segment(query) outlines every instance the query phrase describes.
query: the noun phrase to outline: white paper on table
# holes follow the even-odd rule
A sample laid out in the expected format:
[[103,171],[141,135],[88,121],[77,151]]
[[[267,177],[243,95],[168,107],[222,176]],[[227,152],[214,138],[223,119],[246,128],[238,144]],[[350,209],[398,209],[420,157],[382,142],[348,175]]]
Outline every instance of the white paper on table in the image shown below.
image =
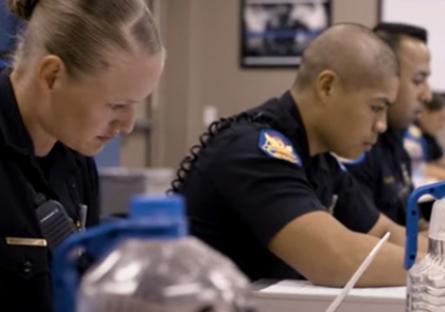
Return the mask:
[[[284,280],[272,285],[264,288],[258,291],[258,294],[271,295],[286,295],[290,296],[295,295],[302,296],[320,296],[327,297],[325,296],[335,297],[341,292],[342,288],[324,287],[312,285],[309,281],[297,280]],[[406,298],[406,287],[377,287],[373,288],[355,288],[350,290],[348,297],[365,298],[398,299],[402,300]]]

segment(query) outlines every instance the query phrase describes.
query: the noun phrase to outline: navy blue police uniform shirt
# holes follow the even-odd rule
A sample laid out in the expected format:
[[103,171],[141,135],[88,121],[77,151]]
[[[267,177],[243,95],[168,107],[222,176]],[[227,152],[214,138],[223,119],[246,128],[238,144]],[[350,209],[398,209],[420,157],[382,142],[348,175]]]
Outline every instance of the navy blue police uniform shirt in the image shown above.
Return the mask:
[[410,157],[404,148],[403,142],[404,138],[404,131],[399,131],[389,128],[386,132],[380,135],[377,143],[370,151],[366,153],[361,161],[345,164],[349,171],[358,181],[363,192],[371,199],[375,200],[375,205],[378,209],[395,222],[401,225],[405,225],[406,221],[406,202],[409,195],[413,189],[413,185],[411,177],[411,162]]
[[34,196],[27,183],[31,184],[34,189],[50,198],[61,202],[70,216],[75,222],[79,220],[79,204],[88,205],[87,225],[97,224],[99,219],[98,186],[97,171],[93,160],[83,156],[59,143],[55,145],[48,156],[38,159],[33,155],[33,144],[21,118],[10,80],[6,72],[2,72],[0,76],[0,235],[0,291],[1,305],[11,311],[52,311],[52,306],[50,270],[51,254],[47,247],[36,247],[12,243],[8,238],[22,238],[41,239],[42,235],[35,213]]
[[441,159],[443,156],[443,150],[441,146],[437,140],[436,137],[424,132],[423,135],[424,140],[425,138],[426,146],[426,161],[435,161]]
[[340,167],[336,159],[329,152],[315,157],[310,157],[307,136],[297,106],[289,91],[280,98],[270,100],[258,107],[226,120],[214,127],[207,142],[198,153],[178,189],[186,197],[191,233],[229,257],[253,280],[261,278],[298,278],[302,276],[269,251],[267,247],[272,238],[287,224],[296,218],[314,211],[325,211],[331,213],[346,226],[352,230],[366,233],[374,226],[380,214],[369,201],[355,188],[353,178]]

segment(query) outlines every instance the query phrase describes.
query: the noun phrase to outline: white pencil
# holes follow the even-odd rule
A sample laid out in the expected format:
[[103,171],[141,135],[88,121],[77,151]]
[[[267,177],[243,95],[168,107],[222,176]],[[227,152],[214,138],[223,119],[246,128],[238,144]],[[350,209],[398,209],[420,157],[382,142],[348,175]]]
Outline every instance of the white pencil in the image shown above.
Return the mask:
[[338,308],[349,292],[353,288],[355,284],[372,262],[380,249],[383,245],[388,239],[390,235],[390,232],[387,232],[379,241],[370,252],[362,263],[352,276],[340,293],[330,305],[326,311],[327,312],[335,312]]

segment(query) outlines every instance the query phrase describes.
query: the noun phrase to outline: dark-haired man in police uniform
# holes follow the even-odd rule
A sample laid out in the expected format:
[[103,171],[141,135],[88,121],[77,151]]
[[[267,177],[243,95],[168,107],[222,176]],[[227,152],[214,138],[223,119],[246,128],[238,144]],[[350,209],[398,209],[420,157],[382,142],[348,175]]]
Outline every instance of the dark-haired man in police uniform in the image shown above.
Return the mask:
[[380,136],[378,142],[371,151],[365,154],[361,161],[354,162],[346,166],[362,186],[361,190],[375,200],[375,205],[388,217],[400,225],[404,225],[406,221],[405,206],[408,197],[413,188],[411,177],[411,162],[409,154],[405,151],[403,142],[405,131],[413,123],[420,112],[422,103],[431,100],[432,94],[427,79],[430,74],[430,55],[427,45],[427,33],[425,29],[412,25],[389,23],[381,23],[374,28],[374,32],[392,48],[397,57],[400,67],[400,83],[395,103],[388,109],[388,130]]
[[399,71],[397,61],[390,48],[365,27],[346,24],[332,27],[315,39],[306,50],[294,86],[279,98],[271,99],[261,106],[211,125],[199,151],[194,147],[191,155],[184,160],[179,171],[179,179],[173,182],[173,190],[186,196],[191,232],[228,256],[253,280],[260,278],[294,278],[302,276],[317,284],[337,286],[344,284],[380,237],[388,231],[392,233],[391,241],[385,244],[374,262],[359,282],[361,286],[403,285],[406,281],[402,263],[404,234],[403,229],[378,212],[373,203],[363,196],[351,177],[329,152],[348,158],[354,158],[370,148],[377,140],[378,135],[386,130],[386,110],[396,98]]

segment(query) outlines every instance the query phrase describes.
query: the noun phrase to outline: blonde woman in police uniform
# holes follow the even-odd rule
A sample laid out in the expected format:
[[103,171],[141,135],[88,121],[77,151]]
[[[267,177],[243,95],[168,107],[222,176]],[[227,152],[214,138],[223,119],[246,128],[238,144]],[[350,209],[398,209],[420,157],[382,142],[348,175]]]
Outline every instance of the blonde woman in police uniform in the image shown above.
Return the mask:
[[[99,218],[96,168],[91,156],[99,152],[106,143],[120,132],[127,133],[133,129],[136,106],[152,92],[162,72],[164,61],[164,51],[152,17],[143,0],[9,0],[9,5],[13,12],[28,20],[13,58],[12,68],[0,74],[0,190],[0,289],[1,305],[12,311],[52,311],[50,266],[51,250],[57,242],[44,223],[45,218],[64,211],[72,223],[65,222],[62,232],[72,224],[86,223],[87,226],[96,224]],[[43,206],[50,209],[48,215],[39,215]],[[58,210],[53,209],[55,200],[61,204]]]

